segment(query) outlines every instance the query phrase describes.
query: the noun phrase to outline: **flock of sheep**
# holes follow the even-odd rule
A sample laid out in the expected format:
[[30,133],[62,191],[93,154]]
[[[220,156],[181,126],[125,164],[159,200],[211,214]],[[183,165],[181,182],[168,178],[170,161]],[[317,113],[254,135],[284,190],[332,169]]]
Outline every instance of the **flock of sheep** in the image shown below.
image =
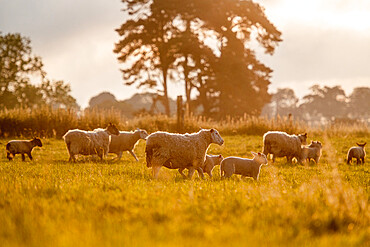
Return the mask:
[[[157,179],[159,171],[162,166],[171,169],[177,169],[182,176],[191,179],[195,171],[204,179],[204,171],[212,178],[212,170],[216,165],[220,165],[221,176],[227,178],[237,173],[243,177],[251,177],[258,181],[261,166],[268,163],[267,157],[270,153],[274,162],[276,157],[285,157],[290,164],[295,157],[299,163],[312,159],[318,163],[322,153],[322,144],[318,141],[313,141],[306,146],[307,134],[292,135],[278,131],[269,131],[263,135],[263,152],[253,153],[253,160],[239,157],[224,157],[220,155],[206,155],[209,145],[213,143],[223,145],[224,141],[216,129],[203,129],[196,133],[188,134],[179,134],[164,132],[156,132],[149,135],[145,130],[138,129],[132,132],[119,131],[114,124],[110,124],[104,129],[96,129],[92,131],[87,131],[76,129],[70,130],[63,136],[69,155],[69,161],[76,161],[76,155],[96,155],[102,159],[110,153],[116,153],[118,161],[122,156],[123,151],[128,151],[138,162],[138,159],[133,151],[136,144],[140,139],[146,140],[146,166],[152,168],[153,177]],[[16,154],[21,154],[24,162],[26,153],[32,161],[31,150],[37,146],[42,147],[41,139],[37,138],[30,140],[12,140],[6,144],[7,158],[11,161]],[[351,162],[353,158],[357,158],[357,164],[365,162],[365,144],[357,143],[357,146],[350,148],[347,155],[347,164]],[[186,169],[189,171],[187,176],[182,172]]]

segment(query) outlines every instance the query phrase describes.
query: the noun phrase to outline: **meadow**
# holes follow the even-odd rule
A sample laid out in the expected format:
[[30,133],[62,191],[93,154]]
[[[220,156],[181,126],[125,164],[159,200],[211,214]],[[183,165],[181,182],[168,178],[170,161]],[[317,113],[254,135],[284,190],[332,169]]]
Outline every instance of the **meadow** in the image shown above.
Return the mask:
[[[140,162],[135,162],[131,155],[125,153],[120,162],[112,161],[115,155],[111,155],[103,162],[82,156],[76,164],[67,162],[68,155],[63,141],[55,138],[43,139],[44,146],[33,150],[34,161],[22,162],[19,155],[12,163],[6,160],[4,149],[0,156],[0,246],[203,246],[208,245],[223,246],[367,246],[370,242],[370,212],[369,208],[370,180],[369,157],[360,165],[346,165],[345,158],[348,148],[356,142],[369,140],[370,135],[330,135],[323,132],[309,135],[309,139],[323,141],[323,155],[319,164],[287,165],[285,159],[277,159],[277,163],[262,167],[259,182],[234,176],[230,179],[221,180],[218,166],[213,170],[214,177],[202,180],[197,175],[191,180],[183,179],[176,170],[161,169],[159,179],[152,179],[150,170],[145,165],[145,142],[141,140],[135,150]],[[207,153],[228,156],[233,155],[251,157],[250,151],[260,151],[262,147],[262,135],[224,135],[225,143],[222,147],[212,144]],[[6,144],[8,139],[0,139],[1,144]]]

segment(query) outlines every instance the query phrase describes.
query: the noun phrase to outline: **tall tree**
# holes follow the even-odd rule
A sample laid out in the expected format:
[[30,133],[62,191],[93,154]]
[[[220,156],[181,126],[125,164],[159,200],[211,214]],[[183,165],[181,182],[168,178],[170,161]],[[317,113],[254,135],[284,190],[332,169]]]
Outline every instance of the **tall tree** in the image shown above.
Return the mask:
[[368,119],[370,118],[370,88],[368,87],[359,87],[354,89],[352,93],[349,97],[349,106],[348,108],[349,112],[349,116],[353,118]]
[[318,85],[315,85],[310,88],[311,93],[303,97],[303,102],[299,108],[305,112],[308,116],[305,117],[321,116],[329,120],[334,117],[345,117],[347,110],[347,104],[346,102],[347,98],[343,89],[339,86],[335,86],[331,87],[327,86],[322,87]]
[[125,7],[123,10],[129,17],[121,27],[116,30],[122,38],[115,46],[114,52],[118,54],[118,60],[124,64],[125,68],[121,69],[126,85],[137,84],[138,87],[148,86],[149,88],[160,87],[158,92],[165,107],[167,115],[170,115],[170,110],[168,98],[168,77],[169,71],[174,60],[174,45],[171,40],[177,32],[176,28],[173,23],[174,18],[172,10],[177,1],[128,0],[128,1],[123,0]]
[[[76,101],[70,94],[71,91],[70,86],[62,81],[56,81],[52,82],[46,78],[46,74],[43,68],[43,64],[40,57],[32,54],[31,42],[29,38],[24,37],[17,33],[2,35],[0,32],[0,108],[13,108],[17,106],[28,107],[33,107],[45,104],[51,105],[54,107],[78,108]],[[40,83],[36,85],[31,83],[31,78],[38,79]]]
[[[198,95],[204,97],[198,101],[206,104],[204,95],[211,95],[218,98],[213,103],[218,107],[212,107],[223,115],[230,114],[258,113],[269,98],[267,91],[271,70],[258,61],[249,46],[252,33],[268,54],[272,54],[280,39],[281,33],[267,20],[262,7],[252,1],[232,0],[205,0],[201,1],[193,0],[184,1],[176,0],[147,0],[133,1],[125,1],[125,11],[130,17],[117,31],[123,37],[116,45],[115,53],[119,54],[118,60],[125,63],[126,67],[122,70],[126,84],[131,85],[136,83],[139,87],[143,86],[154,87],[160,85],[164,89],[160,92],[166,101],[168,97],[167,88],[167,76],[170,71],[176,71],[178,76],[182,72],[187,102],[190,103],[191,92],[193,88],[198,89]],[[221,43],[220,48],[206,43],[217,43]],[[202,72],[203,68],[209,68],[207,73]],[[162,78],[158,78],[158,72],[162,73]],[[207,52],[210,47],[215,53]],[[210,109],[208,105],[205,109],[210,113]],[[198,52],[202,52],[202,56],[198,56]],[[206,45],[208,49],[203,49]]]
[[[30,85],[30,77],[33,75],[38,75],[44,78],[45,74],[42,68],[43,66],[41,58],[32,54],[32,49],[30,43],[30,39],[23,37],[18,33],[12,34],[11,33],[4,35],[0,34],[0,107],[13,108],[15,105],[24,103],[25,99],[24,95],[30,95],[31,91],[35,91],[34,87]],[[13,92],[18,89],[20,90],[16,96]]]

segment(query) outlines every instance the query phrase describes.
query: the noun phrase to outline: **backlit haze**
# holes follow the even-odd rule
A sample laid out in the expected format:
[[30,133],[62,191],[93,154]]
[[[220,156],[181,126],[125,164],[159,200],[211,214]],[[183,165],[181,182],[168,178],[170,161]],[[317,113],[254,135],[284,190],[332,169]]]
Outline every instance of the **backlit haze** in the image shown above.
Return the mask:
[[[82,107],[86,107],[90,98],[105,90],[111,92],[120,100],[128,98],[138,91],[135,87],[124,86],[118,62],[113,52],[114,44],[119,38],[114,29],[120,26],[124,20],[122,10],[123,4],[118,0],[105,1],[101,0],[66,0],[60,1],[40,0],[36,1],[22,0],[0,0],[0,30],[3,34],[18,32],[30,38],[34,54],[41,56],[44,63],[44,69],[48,74],[48,78],[65,81],[71,85],[73,95]],[[265,12],[270,21],[281,31],[283,40],[276,50],[273,56],[266,55],[258,50],[258,58],[274,70],[271,81],[270,92],[282,87],[291,87],[300,98],[308,92],[308,88],[314,84],[329,85],[341,85],[348,95],[354,87],[365,86],[370,87],[370,1],[366,0],[310,0],[258,0],[266,8]],[[184,93],[182,83],[171,84],[169,89],[171,97]]]

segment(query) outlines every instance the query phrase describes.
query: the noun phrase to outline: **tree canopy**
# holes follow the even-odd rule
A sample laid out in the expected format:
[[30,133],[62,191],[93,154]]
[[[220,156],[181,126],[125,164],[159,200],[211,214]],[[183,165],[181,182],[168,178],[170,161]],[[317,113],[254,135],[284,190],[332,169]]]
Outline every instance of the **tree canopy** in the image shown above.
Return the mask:
[[[19,33],[10,33],[4,35],[0,32],[0,109],[4,108],[25,107],[33,107],[45,104],[55,107],[78,107],[75,99],[70,94],[71,91],[70,86],[62,81],[51,81],[46,78],[46,73],[43,69],[43,64],[40,57],[32,54],[31,42],[29,38],[21,36]],[[38,85],[32,84],[30,80],[35,78],[39,81]]]
[[123,2],[125,6],[123,10],[128,19],[116,30],[122,38],[116,44],[114,52],[118,54],[118,60],[123,63],[122,74],[126,84],[141,87],[156,88],[164,104],[168,109],[168,80],[184,83],[186,100],[190,106],[193,94],[198,98],[193,102],[203,106],[204,114],[223,116],[227,115],[258,114],[265,103],[269,101],[270,97],[267,91],[272,70],[267,67],[257,60],[255,53],[251,48],[251,41],[253,37],[262,46],[266,53],[272,54],[276,46],[281,40],[281,34],[267,18],[264,13],[264,9],[258,4],[248,0],[207,0],[201,1],[191,0],[187,1],[173,0],[128,0]]

